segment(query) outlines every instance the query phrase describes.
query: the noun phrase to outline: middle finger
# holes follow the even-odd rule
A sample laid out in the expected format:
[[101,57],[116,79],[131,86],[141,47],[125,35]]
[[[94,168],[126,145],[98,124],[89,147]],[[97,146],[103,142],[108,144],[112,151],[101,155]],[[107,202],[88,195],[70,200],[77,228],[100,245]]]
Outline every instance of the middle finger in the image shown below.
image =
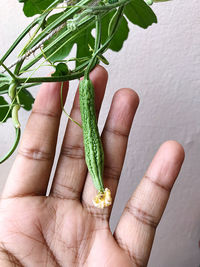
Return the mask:
[[[114,96],[112,102],[111,106],[102,135],[102,140],[104,151],[104,172],[103,176],[104,184],[105,188],[109,188],[111,191],[113,202],[114,200],[125,156],[127,145],[128,139],[134,116],[136,112],[139,103],[139,99],[137,94],[132,89],[124,88],[117,91]],[[97,212],[92,203],[92,200],[96,194],[96,190],[94,186],[90,175],[88,173],[88,177],[86,181],[82,196],[82,202],[85,207],[91,212]],[[109,215],[111,211],[112,207],[107,208],[100,212],[100,213]]]

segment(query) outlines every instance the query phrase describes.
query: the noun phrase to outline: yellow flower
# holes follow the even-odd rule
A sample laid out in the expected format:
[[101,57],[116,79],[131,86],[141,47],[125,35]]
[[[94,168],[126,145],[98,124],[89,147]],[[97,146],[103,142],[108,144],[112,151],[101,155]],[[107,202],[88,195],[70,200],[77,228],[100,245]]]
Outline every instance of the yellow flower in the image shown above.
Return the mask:
[[105,188],[104,192],[99,192],[95,197],[93,200],[93,203],[95,207],[102,209],[111,205],[112,204],[111,191],[107,188]]

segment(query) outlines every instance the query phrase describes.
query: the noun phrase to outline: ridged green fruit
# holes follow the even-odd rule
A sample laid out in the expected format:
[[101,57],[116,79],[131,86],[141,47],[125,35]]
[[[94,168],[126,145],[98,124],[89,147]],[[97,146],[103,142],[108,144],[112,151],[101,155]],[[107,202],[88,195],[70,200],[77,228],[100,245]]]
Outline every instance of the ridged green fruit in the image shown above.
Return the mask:
[[96,115],[95,111],[94,88],[92,83],[90,79],[85,78],[80,81],[79,90],[79,94],[80,108],[82,123],[85,154],[85,160],[89,171],[92,177],[94,185],[99,192],[104,192],[104,188],[102,179],[104,163],[104,156],[103,149],[98,129]]

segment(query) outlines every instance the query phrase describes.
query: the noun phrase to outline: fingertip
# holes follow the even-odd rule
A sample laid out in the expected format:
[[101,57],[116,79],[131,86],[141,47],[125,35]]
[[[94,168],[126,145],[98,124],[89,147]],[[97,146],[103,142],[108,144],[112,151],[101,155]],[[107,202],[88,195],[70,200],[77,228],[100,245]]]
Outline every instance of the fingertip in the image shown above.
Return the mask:
[[92,70],[92,71],[90,74],[90,78],[92,82],[95,89],[95,104],[97,108],[97,113],[98,113],[101,106],[102,102],[105,92],[108,79],[108,72],[102,66],[98,65]]
[[173,160],[175,162],[182,164],[183,160],[184,162],[185,154],[184,149],[182,145],[176,141],[174,140],[168,140],[161,145],[159,150],[161,150],[165,157],[166,158],[169,160]]
[[129,105],[133,107],[135,107],[136,110],[138,106],[140,101],[139,97],[137,93],[137,92],[132,89],[128,88],[120,88],[122,89],[118,89],[114,96],[115,98],[119,98],[120,100],[120,101],[124,102],[128,105]]
[[172,140],[170,140],[163,143],[158,150],[151,163],[147,171],[146,175],[152,179],[154,181],[155,181],[166,188],[170,191],[180,171],[184,158],[184,150],[182,146],[177,142]]
[[51,106],[52,110],[54,110],[59,113],[60,113],[61,109],[61,105],[60,101],[61,97],[61,87],[62,89],[62,95],[63,103],[64,105],[68,92],[68,87],[69,89],[68,82],[64,82],[63,85],[63,89],[62,87],[62,83],[60,82],[50,82],[48,83],[43,83],[40,88],[37,94],[34,104],[33,109],[44,109],[42,110],[48,109],[49,106]]
[[90,77],[93,81],[94,77],[96,79],[103,80],[101,79],[105,80],[106,84],[107,83],[108,77],[108,73],[106,69],[102,66],[101,65],[98,65],[91,71],[90,76]]
[[[90,72],[89,76],[92,81],[94,86],[95,86],[95,83],[98,87],[98,81],[102,82],[102,81],[106,84],[108,80],[108,73],[106,69],[102,66],[100,65],[96,65],[94,69]],[[81,80],[85,77],[81,77],[80,80]]]
[[125,133],[129,133],[137,108],[139,103],[139,98],[136,92],[131,89],[127,88],[122,88],[117,91],[114,95],[112,102],[111,107],[109,114],[108,119],[110,126],[111,127],[117,129],[125,134]]

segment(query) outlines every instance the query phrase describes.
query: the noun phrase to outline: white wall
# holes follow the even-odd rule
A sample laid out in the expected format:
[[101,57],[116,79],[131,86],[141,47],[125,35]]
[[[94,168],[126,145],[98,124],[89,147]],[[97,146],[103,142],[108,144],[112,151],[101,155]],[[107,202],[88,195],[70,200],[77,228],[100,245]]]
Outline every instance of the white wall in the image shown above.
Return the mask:
[[[127,200],[143,175],[155,152],[163,141],[170,139],[175,139],[183,145],[186,152],[186,158],[179,178],[174,187],[165,213],[158,228],[149,264],[150,267],[181,267],[200,266],[200,251],[198,244],[200,237],[200,174],[200,72],[200,9],[199,0],[182,1],[178,0],[160,4],[155,4],[153,7],[158,17],[159,23],[145,31],[131,25],[131,33],[123,49],[119,54],[108,52],[107,57],[110,61],[108,87],[100,120],[101,127],[105,119],[112,96],[119,87],[130,87],[137,91],[141,100],[140,104],[130,136],[128,152],[118,191],[118,195],[112,216],[112,228],[115,225]],[[5,51],[18,34],[30,20],[23,18],[21,11],[21,5],[16,1],[7,0],[0,12],[0,56]],[[0,153],[4,154],[7,150],[11,140],[8,136],[12,131],[12,127],[0,127]],[[0,166],[1,172],[0,187],[2,188],[10,167],[13,161],[13,157]],[[23,128],[29,113],[21,113]],[[60,130],[62,135],[64,127]],[[73,89],[70,98],[72,100]],[[32,90],[36,92],[37,88]],[[13,62],[14,58],[10,57]]]

